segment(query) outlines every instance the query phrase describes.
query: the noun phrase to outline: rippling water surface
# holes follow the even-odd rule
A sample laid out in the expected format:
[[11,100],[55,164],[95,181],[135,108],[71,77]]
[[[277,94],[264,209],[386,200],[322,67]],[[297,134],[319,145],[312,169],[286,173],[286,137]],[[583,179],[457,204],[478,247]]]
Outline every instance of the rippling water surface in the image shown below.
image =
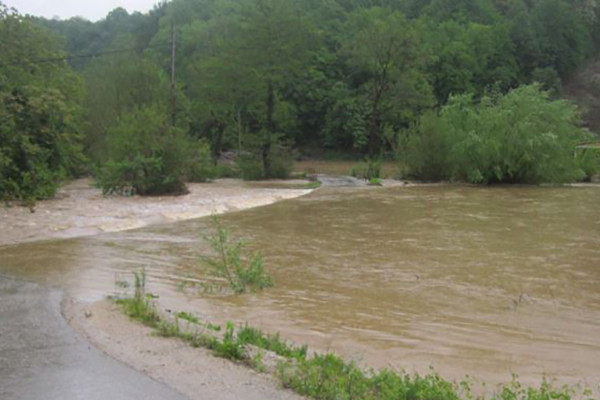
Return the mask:
[[513,371],[525,382],[538,382],[545,373],[567,383],[581,381],[595,387],[600,380],[600,187],[565,188],[428,186],[400,188],[324,188],[306,197],[224,216],[224,223],[252,241],[264,254],[268,268],[276,280],[276,287],[262,293],[239,296],[203,294],[179,284],[186,278],[199,278],[197,256],[207,250],[201,236],[211,225],[203,219],[78,239],[32,243],[0,248],[0,271],[65,288],[77,298],[92,301],[116,290],[115,282],[143,266],[148,269],[150,290],[160,295],[162,303],[173,309],[191,311],[218,322],[227,320],[246,321],[323,351],[331,349],[368,366],[425,371],[431,366],[448,378],[459,379],[467,375],[493,382],[508,382]]

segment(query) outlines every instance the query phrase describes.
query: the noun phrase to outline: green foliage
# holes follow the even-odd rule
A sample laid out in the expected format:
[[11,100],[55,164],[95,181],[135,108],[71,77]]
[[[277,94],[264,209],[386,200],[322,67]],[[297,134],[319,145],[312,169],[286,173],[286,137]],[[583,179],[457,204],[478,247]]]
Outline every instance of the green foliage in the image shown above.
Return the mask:
[[[86,128],[86,145],[91,158],[97,162],[104,162],[111,157],[108,141],[108,131],[113,128],[119,120],[143,108],[161,109],[162,115],[168,108],[169,81],[166,74],[160,67],[150,60],[134,54],[121,54],[117,54],[92,60],[82,72],[87,90],[85,105],[88,111],[88,119],[89,123]],[[109,51],[114,48],[129,47],[131,39],[125,38],[120,38],[117,43],[109,47]]]
[[384,127],[400,125],[410,120],[412,115],[421,107],[427,107],[431,102],[431,90],[422,69],[425,57],[419,53],[420,38],[414,24],[407,20],[403,14],[382,8],[375,7],[368,10],[358,10],[350,16],[346,28],[348,35],[342,44],[344,53],[348,56],[351,67],[355,68],[361,75],[360,84],[357,89],[357,94],[366,105],[368,126],[360,135],[355,131],[355,146],[367,150],[370,157],[378,156],[385,142]]
[[306,358],[308,347],[306,346],[302,346],[296,347],[287,343],[286,341],[282,339],[278,333],[273,335],[268,335],[257,329],[246,324],[237,330],[237,340],[244,345],[253,345],[265,350],[271,351],[283,357],[300,360]]
[[211,157],[209,145],[204,141],[198,141],[196,145],[192,150],[190,157],[187,178],[189,182],[206,182],[214,179],[217,177],[218,171]]
[[[2,7],[0,92],[9,97],[16,92],[40,95],[58,90],[66,107],[56,107],[69,127],[67,166],[56,169],[45,164],[50,152],[36,141],[12,139],[16,116],[3,115],[4,142],[0,142],[0,167],[5,178],[2,191],[12,197],[44,197],[53,192],[57,181],[84,169],[81,142],[88,156],[106,172],[108,181],[118,181],[125,175],[137,176],[145,168],[161,180],[166,179],[164,157],[132,156],[126,163],[113,157],[109,138],[122,121],[148,107],[163,115],[170,109],[170,30],[173,22],[176,35],[176,125],[182,136],[207,142],[213,162],[226,150],[251,155],[238,163],[244,179],[270,179],[288,175],[292,144],[307,154],[331,151],[376,157],[396,149],[404,131],[417,123],[422,126],[432,108],[444,106],[452,96],[471,94],[475,100],[492,91],[505,94],[520,85],[538,82],[555,97],[560,96],[564,81],[600,51],[600,11],[595,1],[580,0],[508,1],[478,0],[329,1],[265,0],[176,0],[160,4],[146,14],[114,10],[103,20],[93,23],[79,18],[63,21],[24,18]],[[203,182],[224,174],[210,168],[203,144],[197,152],[192,144],[184,156],[196,159],[184,170],[186,178]],[[61,58],[66,55],[48,28],[55,32],[73,57],[70,62],[84,78],[85,86],[64,62],[38,63],[37,59]],[[151,182],[151,186],[168,186],[157,191],[176,191],[182,187],[173,176],[172,183]],[[13,159],[20,149],[26,149],[28,164]],[[435,171],[441,161],[430,159],[435,165],[418,167]],[[24,120],[31,129],[38,123]],[[78,57],[99,52],[98,57]]]
[[166,115],[157,109],[146,107],[125,115],[116,125],[109,130],[107,139],[110,159],[100,170],[97,177],[98,183],[104,193],[135,193],[141,195],[182,194],[188,192],[183,181],[189,165],[189,141],[179,129],[168,126]]
[[426,113],[409,133],[402,151],[403,160],[409,169],[409,175],[418,179],[433,180],[443,179],[476,183],[521,183],[568,182],[582,179],[585,175],[574,156],[575,146],[589,138],[580,127],[576,108],[566,101],[550,100],[548,94],[535,85],[519,87],[506,95],[495,94],[486,96],[477,104],[467,95],[454,97],[439,113]]
[[543,381],[539,388],[525,387],[519,383],[516,376],[513,376],[513,380],[510,384],[503,386],[501,390],[493,398],[493,400],[569,400],[575,396],[575,392],[573,388],[568,386],[564,386],[559,388],[555,387],[552,382],[545,379]]
[[32,62],[36,59],[47,57],[59,57],[64,55],[53,36],[33,23],[32,19],[9,11],[0,2],[0,52],[2,56],[0,67],[0,199],[35,200],[52,197],[62,180],[79,175],[84,171],[86,159],[83,153],[81,109],[78,104],[82,94],[81,82],[66,65],[39,65]]
[[301,361],[298,365],[288,364],[282,364],[279,369],[278,374],[284,386],[309,397],[319,399],[374,399],[384,400],[388,399],[423,400],[434,400],[438,399],[459,400],[458,394],[451,383],[434,374],[423,376],[416,375],[412,377],[408,375],[400,375],[394,372],[386,370],[368,373],[361,369],[353,363],[347,363],[339,357],[333,354],[317,355],[309,359]]
[[228,322],[226,325],[222,340],[222,341],[216,343],[213,350],[216,356],[227,358],[234,360],[241,360],[245,358],[245,353],[242,342],[239,341],[235,335],[235,327],[232,322]]
[[199,319],[194,314],[187,312],[178,312],[174,314],[177,318],[185,320],[191,323],[197,324],[199,323]]
[[587,148],[578,148],[575,153],[576,161],[579,167],[583,171],[585,175],[584,180],[589,181],[593,178],[600,173],[600,147],[591,147]]
[[260,154],[260,149],[253,152],[240,155],[236,160],[236,166],[242,179],[249,181],[254,181],[268,179],[288,179],[291,173],[293,166],[293,159],[288,147],[283,144],[273,144],[269,153],[269,171],[265,171],[264,162]]
[[263,166],[259,158],[251,154],[245,154],[239,156],[236,160],[236,166],[239,171],[240,175],[243,180],[249,181],[253,181],[260,180],[264,178]]
[[121,305],[125,313],[130,317],[152,327],[160,327],[161,319],[154,305],[146,295],[146,273],[144,268],[140,271],[134,273],[134,288],[135,290],[133,298],[123,299],[118,299],[117,304]]
[[381,178],[381,169],[382,163],[381,159],[367,159],[365,163],[358,164],[352,168],[350,172],[351,176],[369,181],[373,179],[377,179]]
[[231,232],[223,227],[219,218],[215,216],[213,219],[213,224],[215,232],[211,235],[204,238],[209,242],[214,253],[214,256],[205,256],[201,259],[203,264],[208,268],[210,273],[217,278],[224,279],[229,287],[234,293],[239,294],[252,290],[261,290],[273,286],[272,278],[268,275],[264,268],[262,256],[256,252],[248,251],[246,243],[240,240],[236,240],[232,237]]
[[369,180],[369,185],[376,186],[382,186],[382,180],[379,178],[374,177]]

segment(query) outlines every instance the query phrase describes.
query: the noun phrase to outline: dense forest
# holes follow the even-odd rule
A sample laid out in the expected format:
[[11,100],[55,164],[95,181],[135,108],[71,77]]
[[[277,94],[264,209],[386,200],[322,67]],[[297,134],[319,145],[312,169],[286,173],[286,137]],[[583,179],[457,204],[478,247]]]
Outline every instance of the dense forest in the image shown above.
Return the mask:
[[[0,4],[0,198],[37,199],[51,196],[62,179],[92,173],[106,192],[185,193],[185,180],[204,181],[219,175],[239,174],[247,179],[282,177],[289,173],[291,160],[298,157],[344,157],[397,160],[403,177],[488,183],[503,182],[563,182],[589,178],[598,168],[598,154],[575,150],[577,145],[597,141],[597,136],[586,128],[575,105],[561,99],[562,87],[574,73],[596,59],[600,49],[600,0],[177,0],[157,4],[148,14],[128,13],[119,7],[95,24],[80,18],[49,20],[25,16]],[[216,164],[224,151],[236,152],[236,169]],[[600,96],[600,74],[589,83]]]

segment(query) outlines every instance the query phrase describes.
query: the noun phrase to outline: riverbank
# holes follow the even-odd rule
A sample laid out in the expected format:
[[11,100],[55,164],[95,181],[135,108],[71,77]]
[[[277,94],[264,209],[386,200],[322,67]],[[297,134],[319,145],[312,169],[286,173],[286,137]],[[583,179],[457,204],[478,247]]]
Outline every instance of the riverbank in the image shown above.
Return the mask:
[[280,182],[278,188],[269,188],[253,186],[240,180],[230,179],[217,180],[211,183],[188,183],[190,194],[174,197],[142,197],[138,196],[126,197],[104,196],[99,188],[94,187],[91,179],[81,179],[70,182],[61,188],[54,199],[37,202],[33,214],[27,207],[0,205],[0,220],[2,224],[0,231],[0,246],[49,239],[64,239],[139,228],[151,225],[185,220],[272,204],[277,201],[294,198],[310,193],[311,189],[298,189],[297,187],[306,181],[289,181],[290,188],[285,188],[286,182]]
[[298,400],[303,398],[290,391],[282,389],[275,378],[268,374],[259,373],[245,366],[213,356],[209,350],[201,348],[194,348],[180,339],[157,337],[152,329],[132,320],[124,314],[120,307],[110,300],[105,300],[89,304],[83,304],[69,300],[63,304],[63,314],[74,329],[88,341],[107,354],[154,379],[167,385],[193,400],[197,399],[234,400],[240,399],[251,400],[273,399]]
[[[24,207],[0,205],[0,219],[2,226],[0,233],[0,246],[52,239],[64,239],[139,228],[147,226],[203,217],[208,215],[241,210],[270,204],[308,194],[313,190],[302,188],[306,181],[278,182],[277,188],[254,186],[238,180],[227,179],[205,184],[189,184],[190,193],[184,196],[143,198],[136,196],[129,198],[105,196],[86,179],[71,182],[62,187],[54,199],[38,202],[33,212]],[[130,320],[108,300],[91,303],[79,303],[65,293],[62,302],[62,315],[73,329],[86,340],[77,339],[83,347],[90,343],[102,352],[153,379],[167,385],[191,399],[301,399],[292,393],[284,390],[269,376],[215,357],[205,350],[189,351],[189,347],[180,341],[161,338],[152,335],[149,329]],[[53,390],[65,390],[76,387],[78,383],[66,378],[61,382],[57,382]],[[64,324],[63,318],[57,313],[46,313],[53,324]],[[40,382],[52,381],[44,369],[38,368]],[[23,383],[19,380],[10,380],[7,385],[16,388]],[[76,338],[67,325],[65,335]],[[4,376],[12,376],[11,369],[6,369]],[[28,298],[34,295],[26,291],[21,294]],[[19,396],[19,389],[10,395]],[[115,362],[123,370],[127,369]],[[162,398],[172,398],[167,394]]]

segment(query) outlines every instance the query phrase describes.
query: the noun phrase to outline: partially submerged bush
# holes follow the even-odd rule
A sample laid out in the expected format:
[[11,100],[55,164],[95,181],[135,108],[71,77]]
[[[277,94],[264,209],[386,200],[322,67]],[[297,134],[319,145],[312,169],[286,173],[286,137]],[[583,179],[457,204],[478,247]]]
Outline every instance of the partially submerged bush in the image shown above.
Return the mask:
[[537,84],[518,88],[505,95],[496,94],[485,96],[478,104],[468,95],[454,96],[439,113],[430,112],[423,115],[418,124],[409,131],[400,155],[408,169],[408,174],[415,178],[427,180],[448,180],[475,183],[556,183],[582,180],[586,174],[578,158],[574,156],[576,145],[590,139],[588,133],[580,127],[579,117],[575,105],[563,100],[551,100],[547,92],[541,91]]
[[260,253],[247,250],[245,241],[233,239],[231,232],[223,227],[219,218],[213,216],[214,233],[206,237],[209,242],[214,253],[214,256],[203,256],[201,260],[208,268],[210,273],[217,278],[224,279],[232,291],[237,294],[243,293],[249,290],[261,290],[265,288],[273,286],[272,278],[268,275],[264,268],[263,259]]
[[169,125],[165,114],[153,107],[144,107],[124,116],[113,128],[109,129],[107,140],[110,160],[99,170],[97,177],[98,183],[104,193],[132,193],[143,195],[184,194],[188,191],[183,181],[189,164],[190,142],[182,131]]
[[368,181],[381,178],[381,168],[382,164],[381,160],[377,159],[372,159],[368,158],[365,162],[352,167],[350,172],[351,176]]

